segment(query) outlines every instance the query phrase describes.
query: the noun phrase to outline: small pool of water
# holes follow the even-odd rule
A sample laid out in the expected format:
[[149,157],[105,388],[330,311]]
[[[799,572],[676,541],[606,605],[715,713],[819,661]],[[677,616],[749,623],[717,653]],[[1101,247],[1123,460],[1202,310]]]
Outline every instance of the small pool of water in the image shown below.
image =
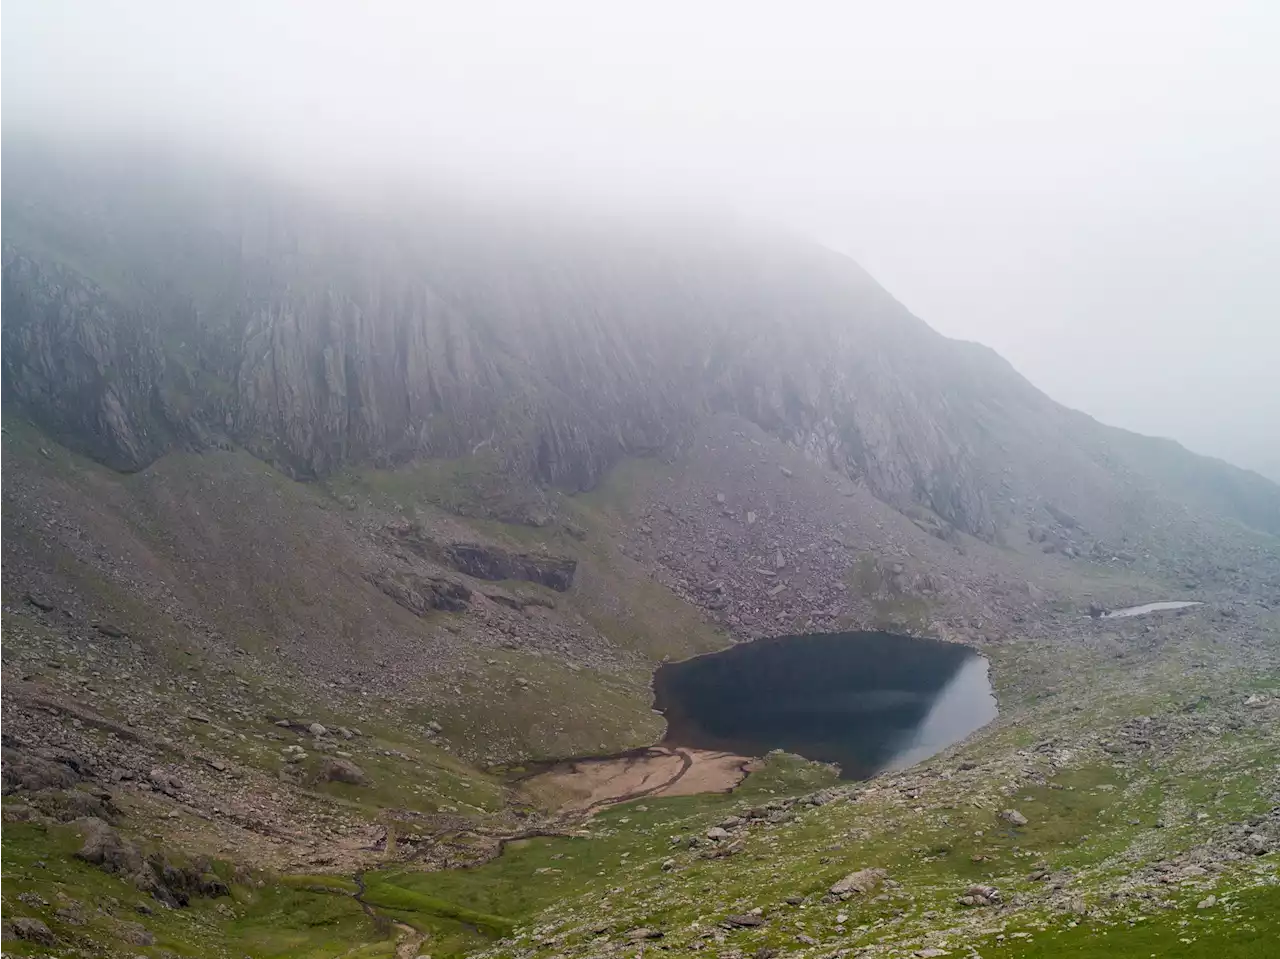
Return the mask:
[[838,763],[845,779],[861,779],[919,762],[962,739],[995,718],[998,710],[988,677],[988,662],[962,645],[875,632],[800,635],[745,643],[726,650],[658,668],[654,681],[655,708],[667,718],[668,731],[662,745],[715,751],[741,756],[759,756],[780,748],[814,760]]
[[1155,602],[1137,606],[1108,611],[1101,616],[1105,619],[1126,618],[1160,611],[1173,610],[1202,605],[1202,603],[1194,601],[1167,601],[1163,602]]

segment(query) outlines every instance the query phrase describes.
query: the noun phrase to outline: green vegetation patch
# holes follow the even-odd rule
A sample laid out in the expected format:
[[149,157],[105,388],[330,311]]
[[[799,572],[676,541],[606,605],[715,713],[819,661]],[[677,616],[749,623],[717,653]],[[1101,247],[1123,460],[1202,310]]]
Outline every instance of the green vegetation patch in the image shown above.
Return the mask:
[[1185,898],[1173,908],[1110,923],[1101,923],[1085,920],[1060,923],[1044,928],[1011,929],[998,940],[991,936],[976,945],[987,959],[1054,959],[1069,956],[1075,959],[1111,959],[1123,956],[1141,957],[1156,956],[1162,959],[1273,959],[1280,941],[1280,886],[1270,885],[1244,889],[1223,897],[1213,909],[1196,909],[1194,898]]
[[590,819],[582,835],[571,837],[538,837],[508,843],[502,856],[477,867],[436,872],[394,869],[368,874],[371,890],[378,885],[380,901],[388,906],[419,901],[419,908],[431,912],[420,900],[397,900],[386,895],[389,888],[413,892],[434,904],[452,903],[471,914],[501,918],[508,928],[563,900],[616,885],[619,880],[656,879],[662,875],[661,863],[672,854],[671,836],[690,836],[704,832],[706,823],[744,806],[818,789],[836,782],[836,774],[830,767],[776,752],[733,793],[649,799],[607,808]]
[[91,956],[137,955],[160,956],[163,949],[179,955],[222,957],[332,957],[358,946],[371,947],[367,955],[393,955],[393,934],[369,916],[351,896],[347,884],[335,877],[237,877],[229,864],[215,863],[212,868],[229,884],[230,896],[193,899],[189,907],[170,910],[135,888],[132,883],[74,858],[83,841],[74,827],[8,822],[3,829],[3,901],[6,921],[25,916],[43,920],[58,940],[54,946],[18,941],[5,943],[5,955],[65,955],[72,951]]
[[[512,921],[498,916],[478,911],[398,885],[386,880],[369,881],[363,898],[365,902],[377,907],[392,909],[421,921],[426,917],[452,920],[485,935],[499,937],[510,933],[514,925]],[[432,926],[429,920],[422,924],[428,929]]]
[[340,501],[351,505],[363,501],[377,508],[395,512],[411,512],[414,508],[429,505],[458,516],[538,522],[545,512],[541,507],[542,494],[531,485],[522,485],[515,480],[495,453],[481,453],[465,457],[425,459],[391,469],[346,469],[325,481],[324,486]]

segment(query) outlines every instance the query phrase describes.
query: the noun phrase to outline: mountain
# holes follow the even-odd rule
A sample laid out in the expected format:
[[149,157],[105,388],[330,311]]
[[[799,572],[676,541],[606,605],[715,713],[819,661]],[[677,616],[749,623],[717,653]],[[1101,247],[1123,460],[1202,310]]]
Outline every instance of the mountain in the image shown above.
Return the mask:
[[[1098,422],[1052,402],[987,348],[940,337],[848,259],[810,243],[726,218],[475,197],[444,188],[315,187],[203,159],[139,150],[76,152],[5,142],[3,196],[3,750],[4,936],[27,954],[237,956],[416,955],[562,959],[646,948],[815,959],[864,946],[886,955],[940,955],[970,945],[986,954],[1121,954],[1130,934],[1143,955],[1199,941],[1274,939],[1280,687],[1280,488],[1257,475]],[[947,654],[989,668],[1000,717],[953,748],[865,783],[840,782],[833,768],[775,751],[748,757],[665,747],[652,684],[658,666],[764,638],[866,630],[891,649],[908,633],[948,641]],[[796,670],[779,641],[768,685],[737,679],[719,691],[768,748],[779,712],[827,723],[858,668]],[[903,663],[910,678],[865,693],[917,710],[928,664]],[[1160,600],[1193,602],[1176,612],[1108,619],[1092,612]]]
[[8,150],[4,216],[4,377],[6,395],[57,436],[117,469],[138,470],[170,450],[234,442],[298,478],[323,478],[348,465],[390,465],[492,447],[512,473],[569,490],[588,490],[623,456],[679,447],[697,418],[716,411],[739,415],[902,508],[924,507],[945,525],[993,541],[1043,515],[1042,503],[1124,538],[1164,503],[1280,532],[1280,488],[1254,474],[1098,424],[1049,400],[988,349],[936,335],[850,260],[817,246],[740,225],[562,214],[532,206],[508,212],[460,200],[416,196],[369,205],[321,199],[209,168],[160,167],[128,154],[91,165]]

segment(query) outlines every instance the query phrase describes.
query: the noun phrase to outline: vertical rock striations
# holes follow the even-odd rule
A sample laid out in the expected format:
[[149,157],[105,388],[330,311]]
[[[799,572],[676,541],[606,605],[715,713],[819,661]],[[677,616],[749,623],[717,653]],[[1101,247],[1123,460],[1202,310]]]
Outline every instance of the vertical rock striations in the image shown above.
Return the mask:
[[814,246],[732,229],[638,219],[624,223],[468,207],[455,200],[405,201],[391,212],[374,202],[350,209],[218,174],[115,164],[43,164],[15,149],[4,181],[3,364],[5,395],[57,436],[119,470],[138,470],[168,450],[231,440],[300,478],[321,477],[351,462],[390,465],[422,456],[455,456],[486,450],[519,476],[572,489],[589,489],[621,456],[679,446],[694,420],[715,410],[736,413],[846,474],[901,509],[924,510],[932,527],[994,538],[1043,498],[1063,504],[1087,523],[1156,489],[1265,529],[1280,530],[1280,490],[1257,477],[1099,425],[1050,401],[989,350],[936,335],[848,259]]

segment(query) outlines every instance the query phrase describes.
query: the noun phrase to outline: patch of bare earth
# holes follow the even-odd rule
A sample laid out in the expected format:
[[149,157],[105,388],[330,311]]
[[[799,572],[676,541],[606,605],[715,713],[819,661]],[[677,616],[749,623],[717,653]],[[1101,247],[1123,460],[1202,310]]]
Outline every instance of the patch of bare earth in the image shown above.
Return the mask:
[[754,768],[755,760],[728,752],[656,746],[613,757],[566,761],[532,777],[525,784],[530,791],[561,796],[561,812],[585,812],[608,805],[645,797],[671,796],[730,791]]

